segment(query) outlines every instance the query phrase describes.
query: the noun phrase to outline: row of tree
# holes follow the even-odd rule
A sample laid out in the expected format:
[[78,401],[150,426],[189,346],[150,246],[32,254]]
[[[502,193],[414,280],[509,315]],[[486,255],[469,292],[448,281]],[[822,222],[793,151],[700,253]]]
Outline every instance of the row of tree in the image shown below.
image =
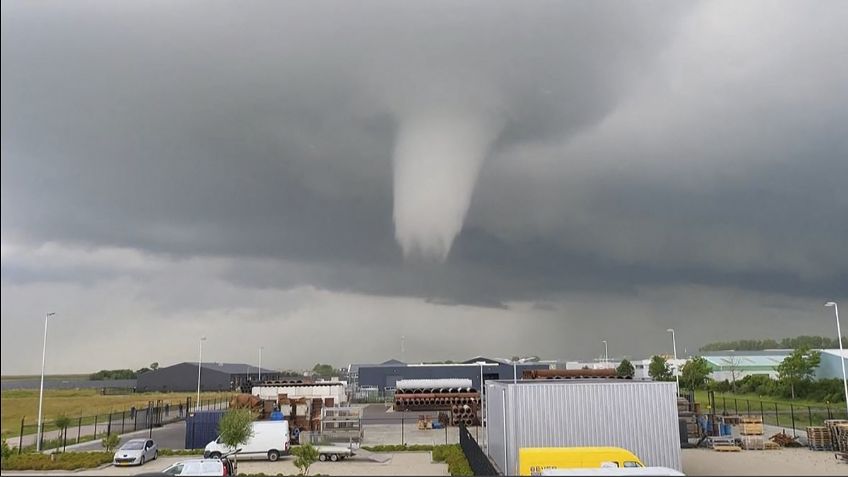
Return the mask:
[[[804,397],[834,402],[844,399],[844,395],[831,389],[838,380],[814,380],[815,372],[820,363],[820,352],[804,347],[797,348],[777,366],[778,379],[774,380],[767,376],[745,376],[737,389],[733,360],[729,365],[733,381],[728,383],[727,379],[718,385],[709,377],[712,372],[712,367],[704,357],[698,356],[689,359],[680,369],[679,378],[682,387],[693,390],[707,388],[726,392],[754,392],[761,395],[782,396],[793,398]],[[649,365],[648,374],[654,381],[674,381],[675,377],[666,359],[660,356],[653,356]],[[633,365],[625,359],[616,370],[619,375],[632,377],[634,373]]]
[[[718,342],[710,343],[700,348],[701,352],[712,351],[725,351],[729,350],[746,351],[756,351],[770,349],[798,349],[802,348],[815,349],[830,349],[839,347],[839,343],[836,338],[832,338],[819,336],[799,336],[794,338],[784,338],[779,341],[772,339],[749,339],[725,342]],[[848,337],[842,336],[843,347],[848,347]]]

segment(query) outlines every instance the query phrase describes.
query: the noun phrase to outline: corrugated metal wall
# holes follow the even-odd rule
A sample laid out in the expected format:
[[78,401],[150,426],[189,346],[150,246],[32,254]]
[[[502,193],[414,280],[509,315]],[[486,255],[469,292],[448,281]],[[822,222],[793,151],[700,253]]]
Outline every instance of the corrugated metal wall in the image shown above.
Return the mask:
[[648,466],[662,466],[681,470],[680,446],[675,383],[620,381],[616,382],[556,381],[524,381],[515,385],[509,382],[487,383],[487,422],[488,454],[499,468],[512,476],[518,473],[518,448],[529,447],[612,446],[625,448],[633,452]]

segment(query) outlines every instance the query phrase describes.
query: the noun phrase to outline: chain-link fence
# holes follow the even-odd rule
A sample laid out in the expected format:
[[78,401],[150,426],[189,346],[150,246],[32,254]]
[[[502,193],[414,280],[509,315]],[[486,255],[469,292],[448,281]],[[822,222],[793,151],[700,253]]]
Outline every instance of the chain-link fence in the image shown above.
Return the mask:
[[804,434],[807,426],[822,426],[825,420],[832,419],[848,419],[848,411],[843,403],[815,405],[805,405],[783,402],[766,401],[718,396],[711,395],[705,413],[712,413],[723,416],[759,416],[765,425],[792,430],[793,436]]
[[[129,432],[160,427],[166,424],[185,419],[188,412],[196,410],[209,410],[226,409],[229,404],[229,397],[221,397],[209,399],[202,399],[199,403],[190,397],[183,399],[161,399],[148,401],[145,406],[133,406],[117,411],[57,419],[44,420],[43,425],[41,450],[63,448],[69,445],[77,444],[116,434],[120,435]],[[19,435],[11,440],[10,444],[17,447],[19,454],[28,448],[37,448],[38,419],[28,420],[26,416],[21,419]]]

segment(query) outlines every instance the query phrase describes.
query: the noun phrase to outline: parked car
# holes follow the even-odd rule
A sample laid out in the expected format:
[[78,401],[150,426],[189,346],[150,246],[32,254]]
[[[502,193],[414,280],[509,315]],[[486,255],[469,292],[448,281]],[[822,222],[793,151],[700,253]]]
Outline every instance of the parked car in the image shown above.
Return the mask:
[[151,439],[131,439],[122,445],[116,452],[113,458],[113,464],[117,466],[136,465],[141,465],[151,460],[155,460],[158,456],[158,448],[155,442]]
[[178,462],[168,467],[156,475],[169,476],[228,476],[235,475],[235,472],[232,461],[225,457],[217,459],[190,459]]

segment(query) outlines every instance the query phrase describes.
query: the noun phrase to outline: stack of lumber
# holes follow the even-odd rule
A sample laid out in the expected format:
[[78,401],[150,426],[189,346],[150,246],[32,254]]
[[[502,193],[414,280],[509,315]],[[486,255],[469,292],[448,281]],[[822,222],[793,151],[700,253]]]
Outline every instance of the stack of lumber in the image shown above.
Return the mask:
[[803,445],[798,442],[797,437],[792,437],[788,436],[785,432],[781,432],[774,435],[770,437],[770,440],[776,443],[782,447],[803,447]]
[[848,420],[831,419],[824,421],[825,426],[830,430],[831,436],[831,441],[832,449],[844,452],[848,452]]
[[822,426],[808,426],[806,429],[808,441],[808,445],[811,450],[820,451],[829,451],[833,450],[831,431],[828,427]]
[[746,450],[765,450],[765,441],[763,435],[742,435],[740,438],[741,443],[741,447]]
[[697,422],[696,412],[690,411],[690,404],[687,398],[683,397],[678,397],[677,408],[678,406],[678,415],[679,421],[685,422],[687,433],[690,438],[698,437],[700,434],[700,429]]
[[725,436],[714,436],[709,438],[709,443],[713,450],[720,452],[738,452],[743,449],[737,445],[735,439]]

